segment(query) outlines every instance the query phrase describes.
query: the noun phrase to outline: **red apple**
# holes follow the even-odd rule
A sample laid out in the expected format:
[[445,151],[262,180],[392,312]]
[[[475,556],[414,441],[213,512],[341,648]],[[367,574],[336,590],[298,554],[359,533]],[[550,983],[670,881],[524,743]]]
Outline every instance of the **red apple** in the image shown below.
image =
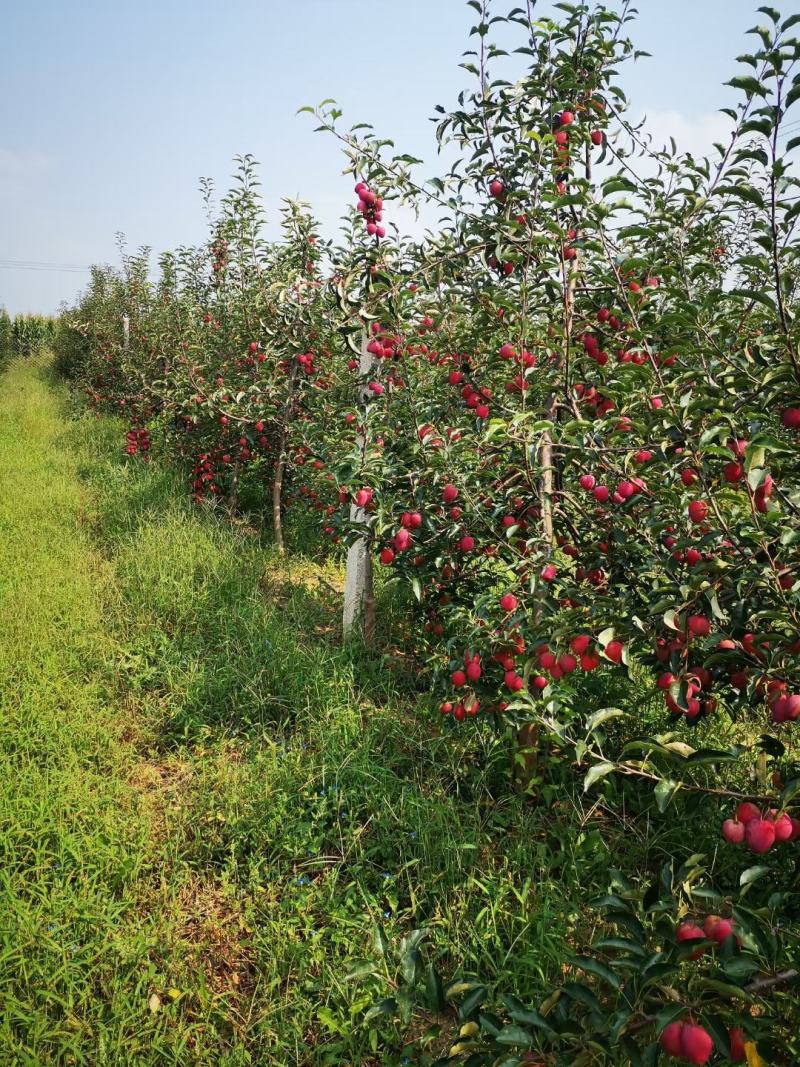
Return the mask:
[[617,640],[613,640],[604,648],[605,655],[613,662],[617,664],[621,662],[623,650],[623,643]]
[[732,1062],[746,1062],[747,1057],[745,1047],[745,1034],[743,1030],[739,1028],[732,1028],[729,1030],[730,1052],[730,1058]]
[[756,805],[751,802],[745,801],[738,805],[736,813],[736,817],[740,822],[747,823],[752,820],[760,818],[761,814],[760,810]]
[[762,818],[754,818],[747,821],[745,835],[747,844],[751,851],[757,854],[764,854],[773,846],[776,837],[774,824],[770,821]]
[[730,483],[736,483],[742,480],[744,473],[744,468],[742,464],[736,461],[725,464],[723,469],[724,479]]
[[398,551],[404,551],[408,549],[412,543],[412,536],[406,528],[401,528],[395,535],[393,539],[394,548]]
[[726,819],[722,825],[722,836],[726,842],[734,844],[740,844],[744,841],[745,835],[745,824],[736,820],[730,819]]
[[695,637],[707,636],[710,632],[711,626],[710,621],[707,617],[700,615],[692,615],[688,617],[687,624],[688,631]]
[[681,1055],[681,1037],[685,1024],[679,1021],[668,1024],[662,1032],[659,1039],[662,1049],[670,1056],[676,1057]]
[[779,843],[791,840],[793,832],[793,826],[791,817],[786,813],[781,813],[774,819],[775,837],[775,841]]
[[[678,943],[682,943],[686,941],[705,940],[706,935],[702,929],[694,923],[686,921],[679,926],[676,932],[676,939]],[[690,957],[693,960],[699,959],[705,953],[705,948],[701,947],[694,952]]]
[[709,508],[707,503],[703,500],[692,500],[688,506],[688,513],[689,517],[693,523],[698,524],[704,522],[708,514]]
[[706,1030],[697,1024],[689,1023],[684,1025],[680,1038],[680,1055],[691,1064],[700,1066],[707,1063],[711,1056],[713,1049],[713,1040]]

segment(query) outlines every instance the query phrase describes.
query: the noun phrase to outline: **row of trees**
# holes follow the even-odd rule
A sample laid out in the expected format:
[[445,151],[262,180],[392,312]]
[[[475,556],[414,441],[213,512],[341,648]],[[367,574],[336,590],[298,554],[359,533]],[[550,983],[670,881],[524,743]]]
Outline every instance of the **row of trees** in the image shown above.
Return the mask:
[[[506,1021],[481,1016],[463,1050],[476,1062],[522,1063],[526,1047],[587,1062],[652,1062],[659,1046],[693,1064],[707,1062],[713,1046],[734,1060],[731,1028],[784,1063],[789,1033],[767,1008],[740,1021],[735,999],[703,1023],[707,1001],[759,989],[794,981],[797,967],[779,967],[781,953],[797,952],[797,915],[791,892],[800,839],[797,733],[800,729],[800,330],[797,325],[800,182],[793,169],[792,106],[800,96],[798,22],[766,6],[735,78],[729,135],[705,160],[657,144],[629,117],[619,69],[639,55],[628,37],[631,10],[562,3],[558,22],[519,8],[501,17],[486,0],[469,0],[477,19],[462,67],[473,80],[451,113],[438,107],[437,139],[457,157],[449,173],[423,182],[415,161],[362,124],[345,131],[331,101],[308,111],[341,142],[354,178],[354,205],[336,241],[324,240],[305,205],[284,201],[281,240],[265,242],[255,165],[243,156],[234,187],[216,207],[211,186],[204,187],[212,228],[207,244],[164,254],[153,281],[146,251],[122,253],[122,269],[95,268],[87,293],[60,319],[57,358],[94,405],[128,419],[127,454],[149,453],[153,437],[186,465],[194,497],[268,511],[281,551],[287,513],[350,554],[351,612],[373,628],[372,561],[410,594],[420,675],[444,717],[517,730],[522,747],[553,746],[580,771],[587,791],[622,778],[652,790],[662,816],[680,793],[711,797],[736,878],[720,900],[727,908],[759,879],[770,885],[758,907],[736,906],[734,928],[715,940],[713,922],[699,945],[651,948],[637,908],[658,919],[671,906],[698,908],[698,861],[662,879],[649,902],[626,883],[607,899],[611,923],[627,928],[575,963],[600,986],[571,983],[547,1016],[516,1007]],[[629,672],[664,697],[663,729],[652,736],[606,700],[609,679]],[[402,235],[391,222],[395,203],[439,218],[421,239]],[[687,976],[686,959],[715,946],[708,971]],[[520,37],[511,55],[491,40],[499,28]],[[737,844],[762,858],[742,872]],[[685,730],[701,724],[699,745]],[[478,1020],[479,999],[463,1017]]]

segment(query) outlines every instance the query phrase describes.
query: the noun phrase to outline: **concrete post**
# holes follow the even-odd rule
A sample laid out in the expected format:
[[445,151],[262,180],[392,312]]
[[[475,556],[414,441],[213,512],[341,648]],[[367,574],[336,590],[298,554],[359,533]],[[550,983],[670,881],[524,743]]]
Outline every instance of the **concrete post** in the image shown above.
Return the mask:
[[[375,608],[373,578],[373,560],[369,531],[365,528],[364,534],[357,537],[349,548],[347,557],[343,617],[343,631],[345,638],[361,636],[366,643],[371,643],[374,637],[375,621]],[[359,391],[359,411],[363,419],[370,394],[367,386],[369,378],[373,376],[380,361],[367,350],[368,333],[365,327],[362,333],[362,341],[359,365],[360,384]],[[351,523],[367,525],[368,517],[367,512],[353,503],[350,510]],[[357,436],[357,446],[363,458],[368,444],[366,433],[362,428]]]

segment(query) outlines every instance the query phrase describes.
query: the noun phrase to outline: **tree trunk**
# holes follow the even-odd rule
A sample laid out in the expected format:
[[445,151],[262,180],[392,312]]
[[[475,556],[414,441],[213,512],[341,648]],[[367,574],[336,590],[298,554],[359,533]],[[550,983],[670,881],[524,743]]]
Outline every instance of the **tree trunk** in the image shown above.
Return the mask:
[[279,443],[279,453],[276,461],[272,489],[272,499],[273,527],[275,543],[280,555],[285,555],[285,546],[282,525],[282,491],[285,460],[283,454],[285,446],[285,433]]
[[238,504],[238,486],[240,466],[240,461],[237,459],[234,464],[233,469],[233,475],[231,487],[228,497],[228,507],[230,515],[234,516],[237,510]]
[[515,764],[513,770],[514,786],[521,792],[526,792],[538,769],[538,746],[540,730],[539,725],[534,723],[526,723],[517,732],[515,756]]

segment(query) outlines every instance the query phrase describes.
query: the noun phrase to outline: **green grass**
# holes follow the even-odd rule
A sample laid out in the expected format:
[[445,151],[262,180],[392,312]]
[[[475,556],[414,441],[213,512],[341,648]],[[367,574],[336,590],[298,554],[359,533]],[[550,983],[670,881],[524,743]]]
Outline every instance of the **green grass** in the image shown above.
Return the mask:
[[[0,1046],[14,1063],[371,1063],[360,1015],[373,994],[343,980],[353,962],[369,955],[375,919],[394,937],[416,925],[430,926],[435,955],[450,951],[485,976],[514,974],[514,985],[535,993],[554,979],[571,915],[558,875],[575,857],[507,785],[508,753],[501,744],[441,736],[398,688],[386,658],[338,643],[336,568],[280,560],[246,527],[238,530],[187,504],[177,475],[121,458],[119,426],[86,416],[70,422],[60,390],[34,368],[18,365],[7,373],[0,389],[0,625],[2,922]],[[387,1045],[374,1062],[393,1062]]]
[[[182,476],[161,466],[123,459],[121,425],[84,415],[71,419],[61,388],[32,366],[16,365],[0,381],[0,949],[0,1061],[18,1064],[400,1064],[405,1036],[390,1025],[372,1037],[362,1014],[386,990],[345,981],[354,964],[372,955],[375,922],[395,941],[415,926],[430,929],[428,953],[446,973],[474,973],[531,1003],[540,1003],[561,977],[561,961],[586,930],[584,903],[591,887],[604,887],[608,867],[642,848],[634,818],[610,834],[601,834],[603,808],[583,811],[578,791],[549,787],[533,804],[511,789],[509,739],[435,720],[420,710],[408,672],[387,655],[339,642],[338,569],[297,558],[286,564],[250,529],[188,504]],[[667,828],[650,835],[653,864],[676,850]],[[439,1020],[445,1047],[457,1029],[452,1019]]]

